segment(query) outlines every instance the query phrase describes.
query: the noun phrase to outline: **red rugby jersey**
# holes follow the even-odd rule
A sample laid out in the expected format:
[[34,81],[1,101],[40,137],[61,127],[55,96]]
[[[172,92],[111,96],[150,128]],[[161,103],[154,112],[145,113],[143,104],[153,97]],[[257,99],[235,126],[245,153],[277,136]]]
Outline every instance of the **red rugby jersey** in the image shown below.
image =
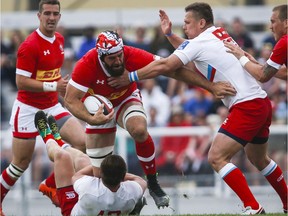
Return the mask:
[[[126,98],[132,94],[137,88],[136,81],[127,86],[117,89],[114,88],[108,85],[107,80],[109,74],[106,74],[101,66],[98,58],[98,54],[96,48],[93,48],[84,56],[77,62],[74,69],[72,73],[72,80],[79,85],[73,86],[81,90],[81,86],[88,88],[88,90],[85,96],[92,94],[99,94],[109,99],[112,103],[115,108],[118,105]],[[131,72],[141,68],[145,66],[154,60],[154,55],[140,49],[128,46],[124,46],[124,60],[126,69]]]
[[[46,82],[51,82],[59,80],[61,77],[61,69],[64,59],[64,37],[60,34],[56,32],[53,40],[44,36],[38,29],[30,34],[26,39],[20,46],[17,54],[16,73],[22,75],[26,76],[39,81]],[[40,109],[44,109],[53,106],[58,103],[58,92],[34,92],[23,90],[19,90],[17,97],[18,100],[24,103]]]

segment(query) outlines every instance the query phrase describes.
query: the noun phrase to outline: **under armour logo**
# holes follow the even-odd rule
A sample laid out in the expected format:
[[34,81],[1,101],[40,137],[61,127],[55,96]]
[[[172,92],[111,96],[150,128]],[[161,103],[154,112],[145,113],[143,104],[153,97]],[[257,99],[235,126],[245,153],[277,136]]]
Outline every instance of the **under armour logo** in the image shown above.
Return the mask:
[[149,165],[151,166],[146,165],[145,168],[148,169],[155,167],[154,166],[154,164]]
[[44,55],[46,56],[46,55],[50,54],[50,51],[48,50],[46,51],[44,51]]
[[75,192],[71,191],[69,192],[65,192],[66,198],[68,199],[72,199],[76,197]]
[[228,121],[228,118],[226,118],[223,123],[223,125],[226,125]]
[[282,173],[280,176],[280,177],[277,178],[277,182],[280,182],[284,177]]
[[104,84],[104,80],[97,80],[96,84],[102,84],[103,85]]

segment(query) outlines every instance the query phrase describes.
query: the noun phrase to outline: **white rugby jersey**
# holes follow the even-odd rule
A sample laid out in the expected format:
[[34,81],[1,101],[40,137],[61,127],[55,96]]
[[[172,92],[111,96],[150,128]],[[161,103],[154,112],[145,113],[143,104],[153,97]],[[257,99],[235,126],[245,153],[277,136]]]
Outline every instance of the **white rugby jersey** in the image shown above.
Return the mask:
[[74,183],[74,190],[78,193],[79,197],[78,201],[72,210],[71,215],[75,216],[84,215],[114,215],[127,214],[131,212],[134,208],[137,202],[143,195],[143,191],[140,185],[133,181],[126,181],[121,183],[119,188],[117,192],[113,192],[106,187],[99,178],[88,176],[83,176]]
[[227,81],[231,83],[237,91],[236,96],[227,96],[222,100],[225,106],[229,108],[234,104],[256,98],[265,98],[267,95],[265,91],[261,89],[260,85],[257,82],[241,65],[238,59],[233,55],[226,52],[227,48],[224,47],[223,39],[224,40],[235,42],[223,28],[217,28],[212,26],[193,39],[184,41],[173,53],[186,65],[188,62],[193,61],[198,70],[211,82],[223,81]]

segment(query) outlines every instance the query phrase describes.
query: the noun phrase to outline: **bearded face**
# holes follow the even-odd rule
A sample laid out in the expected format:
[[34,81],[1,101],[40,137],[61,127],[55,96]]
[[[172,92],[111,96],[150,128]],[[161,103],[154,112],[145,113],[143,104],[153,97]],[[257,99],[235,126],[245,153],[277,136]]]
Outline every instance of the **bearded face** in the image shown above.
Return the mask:
[[105,68],[112,77],[115,77],[120,76],[124,73],[125,65],[123,55],[123,51],[120,51],[120,52],[113,54],[108,55],[103,58],[102,62]]

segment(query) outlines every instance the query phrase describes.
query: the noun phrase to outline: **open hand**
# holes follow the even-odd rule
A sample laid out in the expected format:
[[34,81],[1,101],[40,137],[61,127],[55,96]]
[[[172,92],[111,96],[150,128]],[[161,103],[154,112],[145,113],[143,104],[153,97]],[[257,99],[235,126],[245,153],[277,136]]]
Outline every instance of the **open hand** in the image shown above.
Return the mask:
[[226,95],[227,96],[235,96],[237,92],[236,90],[229,82],[225,81],[220,81],[212,84],[212,92],[215,98],[220,99],[224,99]]
[[159,15],[161,24],[162,32],[165,34],[171,34],[172,30],[172,24],[168,16],[164,10],[159,10]]
[[67,76],[61,78],[61,79],[57,81],[57,91],[59,92],[60,96],[64,97],[66,92],[66,88],[69,81],[69,74],[65,75]]
[[119,88],[129,85],[130,83],[128,75],[129,72],[126,69],[123,74],[121,76],[115,77],[110,77],[107,79],[108,85],[109,85],[114,88]]

